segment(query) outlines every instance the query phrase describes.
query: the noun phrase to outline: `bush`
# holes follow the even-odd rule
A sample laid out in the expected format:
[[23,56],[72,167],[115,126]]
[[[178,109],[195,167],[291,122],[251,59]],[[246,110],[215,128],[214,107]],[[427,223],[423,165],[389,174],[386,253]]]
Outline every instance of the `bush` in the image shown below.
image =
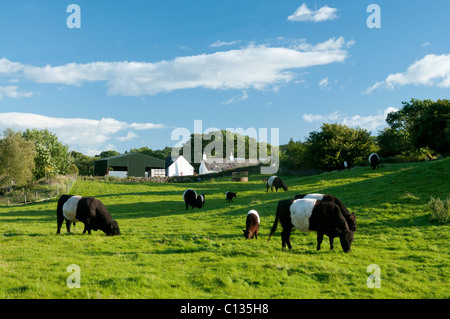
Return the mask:
[[436,221],[440,223],[444,223],[444,224],[449,222],[450,212],[450,197],[447,197],[444,201],[439,198],[436,199],[432,197],[429,203],[428,204],[430,207],[432,211],[431,216],[431,221]]

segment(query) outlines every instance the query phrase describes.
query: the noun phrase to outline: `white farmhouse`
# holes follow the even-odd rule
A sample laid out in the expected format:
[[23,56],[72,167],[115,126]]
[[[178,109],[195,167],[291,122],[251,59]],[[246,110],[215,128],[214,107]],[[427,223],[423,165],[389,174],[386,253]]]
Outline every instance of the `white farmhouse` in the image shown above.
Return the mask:
[[192,165],[182,156],[178,156],[176,157],[171,157],[167,158],[165,164],[166,172],[166,176],[187,176],[194,175],[194,169]]

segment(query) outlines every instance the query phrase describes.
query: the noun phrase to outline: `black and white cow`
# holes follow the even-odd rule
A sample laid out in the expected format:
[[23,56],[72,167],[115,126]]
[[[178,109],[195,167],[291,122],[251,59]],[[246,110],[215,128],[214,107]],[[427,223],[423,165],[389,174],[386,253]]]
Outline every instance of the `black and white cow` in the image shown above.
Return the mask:
[[290,235],[293,228],[304,232],[317,231],[317,250],[319,250],[325,234],[329,237],[330,245],[330,249],[333,249],[333,241],[335,237],[339,237],[344,252],[350,252],[353,240],[354,232],[350,230],[346,221],[338,205],[331,202],[323,201],[310,198],[292,199],[279,201],[276,214],[276,218],[270,233],[269,240],[276,230],[279,219],[283,229],[281,236],[283,249],[287,245],[291,250]]
[[247,215],[246,220],[246,229],[242,231],[244,232],[244,236],[246,239],[250,239],[254,237],[257,239],[258,238],[258,234],[260,223],[260,218],[258,212],[255,210],[250,210]]
[[266,193],[267,193],[269,188],[273,191],[273,187],[275,187],[276,191],[276,193],[279,188],[283,188],[284,192],[288,190],[288,188],[280,177],[275,176],[271,176],[267,181],[266,188]]
[[342,203],[343,202],[333,195],[329,194],[322,194],[314,193],[312,194],[303,194],[295,195],[294,199],[298,199],[309,198],[324,201],[331,202],[337,205],[340,209],[345,218],[350,230],[354,232],[356,231],[356,220],[355,213],[350,213],[346,206]]
[[372,153],[369,157],[368,159],[372,168],[373,169],[377,168],[379,165],[379,157],[376,153]]
[[101,230],[108,236],[121,235],[117,221],[113,220],[110,214],[102,202],[95,198],[91,197],[85,197],[73,195],[62,195],[58,201],[57,208],[57,234],[59,234],[62,225],[65,219],[66,223],[67,232],[70,232],[71,224],[79,221],[84,223],[84,234],[87,230],[90,235],[92,230],[96,231]]
[[197,196],[197,194],[194,190],[190,189],[187,189],[183,194],[183,199],[184,201],[186,206],[186,210],[188,210],[188,209],[189,204],[193,210],[194,207],[198,208],[202,208],[203,204],[201,197],[199,197],[200,195]]
[[228,191],[225,193],[226,197],[226,201],[228,202],[232,202],[234,197],[238,196],[237,195],[237,192],[230,192]]

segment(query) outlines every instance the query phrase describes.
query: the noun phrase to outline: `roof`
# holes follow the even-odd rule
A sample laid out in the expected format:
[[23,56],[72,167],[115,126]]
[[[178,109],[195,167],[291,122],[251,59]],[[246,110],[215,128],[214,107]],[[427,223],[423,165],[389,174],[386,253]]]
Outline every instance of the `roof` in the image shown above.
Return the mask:
[[235,159],[230,161],[229,159],[210,159],[212,158],[204,160],[203,161],[206,167],[209,171],[219,172],[224,170],[233,169],[240,167],[255,166],[261,163],[257,159],[255,163],[254,158],[251,162],[249,159]]

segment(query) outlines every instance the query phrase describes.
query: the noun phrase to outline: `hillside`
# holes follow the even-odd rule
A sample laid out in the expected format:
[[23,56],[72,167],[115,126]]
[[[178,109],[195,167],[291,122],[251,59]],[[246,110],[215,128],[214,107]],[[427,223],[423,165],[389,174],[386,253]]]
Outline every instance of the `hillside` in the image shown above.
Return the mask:
[[[385,164],[375,171],[368,167],[304,177],[287,176],[283,178],[289,187],[289,192],[266,193],[262,175],[250,175],[248,183],[234,183],[229,176],[192,184],[167,184],[76,181],[71,193],[99,198],[119,223],[122,235],[117,237],[107,237],[101,232],[95,232],[90,236],[81,234],[84,225],[76,225],[73,234],[67,235],[64,226],[61,235],[56,235],[56,200],[17,207],[0,206],[0,298],[265,298],[449,298],[450,226],[430,222],[430,211],[427,204],[431,196],[443,198],[450,196],[450,158],[439,161],[401,164]],[[296,231],[291,236],[292,251],[281,250],[280,225],[272,240],[266,242],[274,219],[277,202],[282,199],[293,198],[294,194],[314,192],[334,194],[357,216],[358,229],[350,253],[344,254],[336,238],[334,251],[330,251],[327,237],[323,242],[321,251],[316,251],[316,233],[304,234]],[[245,240],[242,231],[245,227],[245,216],[250,209],[256,209],[262,217],[259,240]],[[203,209],[185,210],[181,195],[188,186],[205,195],[207,204]],[[70,264],[78,264],[81,270],[81,289],[67,289],[66,280],[69,274],[66,270]],[[367,288],[367,267],[374,264],[381,268],[381,288]],[[233,203],[226,203],[224,196],[225,191],[238,191]]]

